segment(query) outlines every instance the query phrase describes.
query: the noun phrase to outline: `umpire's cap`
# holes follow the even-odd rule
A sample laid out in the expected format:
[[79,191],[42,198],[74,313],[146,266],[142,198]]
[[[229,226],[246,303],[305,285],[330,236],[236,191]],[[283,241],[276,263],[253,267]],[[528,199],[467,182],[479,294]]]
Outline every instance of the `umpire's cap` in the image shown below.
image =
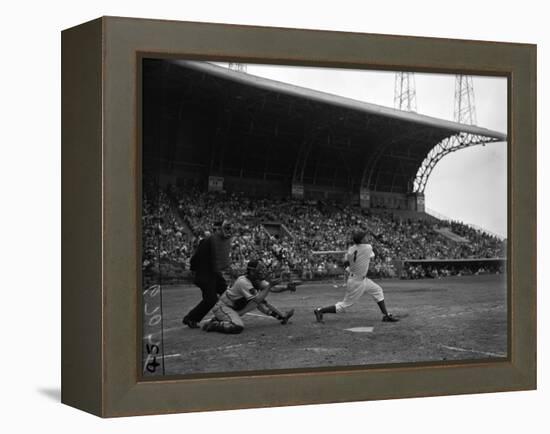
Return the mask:
[[360,231],[355,231],[352,236],[352,239],[355,244],[361,244],[362,241],[367,234],[367,232],[363,230],[358,230]]

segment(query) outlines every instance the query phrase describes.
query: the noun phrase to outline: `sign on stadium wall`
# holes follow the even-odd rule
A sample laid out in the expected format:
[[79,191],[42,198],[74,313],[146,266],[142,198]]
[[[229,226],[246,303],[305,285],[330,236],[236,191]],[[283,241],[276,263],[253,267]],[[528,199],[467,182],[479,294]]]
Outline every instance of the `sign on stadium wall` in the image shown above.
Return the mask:
[[417,208],[416,210],[420,212],[424,212],[425,210],[425,198],[423,194],[419,193],[417,195]]
[[292,183],[291,192],[293,198],[303,199],[304,197],[304,188],[303,184],[296,183]]
[[208,183],[208,191],[223,191],[224,185],[224,179],[223,177],[213,176],[209,176]]
[[411,193],[408,197],[408,205],[409,209],[413,211],[424,212],[425,210],[425,198],[424,194],[420,193]]
[[365,188],[361,188],[360,191],[360,204],[361,208],[370,208],[371,195],[369,190]]

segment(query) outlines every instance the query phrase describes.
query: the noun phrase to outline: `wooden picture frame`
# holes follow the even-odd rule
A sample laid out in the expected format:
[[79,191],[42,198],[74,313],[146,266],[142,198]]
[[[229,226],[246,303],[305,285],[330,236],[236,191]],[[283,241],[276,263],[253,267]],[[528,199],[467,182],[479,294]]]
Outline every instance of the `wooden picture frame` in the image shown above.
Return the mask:
[[[105,17],[62,31],[62,402],[103,417],[231,409],[536,389],[536,49],[535,45],[227,25],[109,17]],[[140,270],[139,231],[139,197],[140,186],[137,114],[138,61],[144,53],[190,59],[412,71],[508,76],[508,241],[508,285],[509,357],[504,361],[471,363],[421,364],[242,375],[201,376],[142,381],[137,362],[141,339],[138,329]]]

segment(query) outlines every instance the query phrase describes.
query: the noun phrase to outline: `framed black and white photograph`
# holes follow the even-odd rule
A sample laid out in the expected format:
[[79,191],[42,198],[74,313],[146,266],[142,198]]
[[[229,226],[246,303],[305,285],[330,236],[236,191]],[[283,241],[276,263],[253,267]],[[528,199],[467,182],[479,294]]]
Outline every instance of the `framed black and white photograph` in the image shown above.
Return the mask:
[[417,363],[500,361],[508,359],[509,326],[507,286],[507,185],[508,77],[327,68],[182,60],[142,55],[141,60],[142,275],[143,305],[143,377],[303,370]]
[[62,32],[62,139],[63,179],[62,402],[104,417],[326,403],[523,390],[536,388],[536,49],[534,45],[185,22],[104,17]]

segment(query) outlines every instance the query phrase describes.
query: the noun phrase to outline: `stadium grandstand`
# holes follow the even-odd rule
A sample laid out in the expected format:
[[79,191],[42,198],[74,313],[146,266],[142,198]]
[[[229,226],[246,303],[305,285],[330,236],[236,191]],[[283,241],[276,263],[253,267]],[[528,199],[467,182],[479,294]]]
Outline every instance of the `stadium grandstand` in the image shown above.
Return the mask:
[[[426,278],[460,274],[505,272],[506,241],[483,231],[457,222],[442,220],[425,212],[424,189],[432,168],[447,153],[469,146],[506,141],[506,135],[499,132],[385,107],[251,75],[206,62],[144,59],[142,66],[143,271],[147,278],[162,274],[163,278],[176,280],[187,277],[190,257],[199,239],[211,232],[216,221],[229,218],[237,225],[231,253],[234,272],[238,273],[250,257],[261,257],[278,273],[309,279],[339,276],[342,272],[338,256],[319,252],[345,250],[353,228],[364,227],[369,231],[376,256],[369,271],[372,277]],[[434,154],[433,149],[448,138],[455,138],[453,147]]]

